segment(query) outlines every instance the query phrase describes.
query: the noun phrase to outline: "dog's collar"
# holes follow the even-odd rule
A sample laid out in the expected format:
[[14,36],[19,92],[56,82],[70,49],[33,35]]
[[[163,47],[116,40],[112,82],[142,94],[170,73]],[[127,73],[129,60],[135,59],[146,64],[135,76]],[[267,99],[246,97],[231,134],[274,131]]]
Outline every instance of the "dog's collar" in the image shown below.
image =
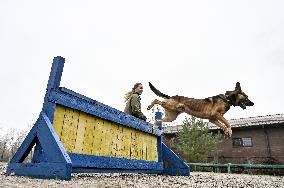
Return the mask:
[[226,95],[223,95],[227,103],[231,106],[235,106],[235,103],[232,99],[232,98]]

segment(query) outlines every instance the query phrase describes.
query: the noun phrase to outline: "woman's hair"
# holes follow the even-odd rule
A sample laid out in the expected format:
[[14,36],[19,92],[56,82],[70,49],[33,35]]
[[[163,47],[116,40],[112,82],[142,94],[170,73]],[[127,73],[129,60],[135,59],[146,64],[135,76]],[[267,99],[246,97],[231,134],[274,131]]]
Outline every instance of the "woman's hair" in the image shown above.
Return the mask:
[[134,84],[134,85],[131,91],[127,92],[126,94],[125,92],[124,99],[125,97],[125,102],[128,101],[131,95],[139,85],[143,85],[141,83],[138,83]]

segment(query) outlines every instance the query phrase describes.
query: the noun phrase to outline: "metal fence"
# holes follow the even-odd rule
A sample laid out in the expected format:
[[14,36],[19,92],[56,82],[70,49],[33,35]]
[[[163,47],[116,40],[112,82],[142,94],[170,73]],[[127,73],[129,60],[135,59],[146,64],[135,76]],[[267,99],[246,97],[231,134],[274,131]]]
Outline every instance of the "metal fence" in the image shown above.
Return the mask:
[[204,163],[187,163],[191,168],[192,170],[196,171],[196,168],[213,168],[214,170],[225,169],[223,168],[227,169],[227,173],[231,173],[232,172],[231,169],[234,168],[251,169],[269,169],[275,171],[273,170],[279,169],[283,169],[284,171],[284,165],[274,165],[256,164],[250,164],[252,163],[244,164],[234,164],[230,163],[224,164]]

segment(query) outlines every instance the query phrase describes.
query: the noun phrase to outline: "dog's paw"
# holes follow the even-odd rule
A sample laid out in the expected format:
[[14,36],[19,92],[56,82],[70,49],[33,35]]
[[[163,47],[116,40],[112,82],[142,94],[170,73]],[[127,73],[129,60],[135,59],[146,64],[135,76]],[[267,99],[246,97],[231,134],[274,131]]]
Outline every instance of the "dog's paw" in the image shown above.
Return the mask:
[[228,133],[229,138],[231,138],[232,134],[232,130],[230,129],[229,128]]
[[230,129],[226,129],[225,131],[224,129],[224,134],[226,139],[232,138],[231,137],[231,132],[230,134],[231,130]]
[[226,129],[224,132],[226,140],[227,139],[231,138],[232,132],[232,130],[231,129]]

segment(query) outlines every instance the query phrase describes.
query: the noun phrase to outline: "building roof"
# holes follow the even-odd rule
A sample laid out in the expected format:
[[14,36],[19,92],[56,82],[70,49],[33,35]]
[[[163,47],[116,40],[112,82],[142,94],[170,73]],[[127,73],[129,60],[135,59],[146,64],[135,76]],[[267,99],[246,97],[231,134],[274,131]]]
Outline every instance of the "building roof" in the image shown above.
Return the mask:
[[[237,128],[248,128],[260,126],[265,125],[284,125],[284,114],[277,114],[273,115],[260,116],[244,118],[237,119],[233,119],[229,120],[229,122],[231,125],[232,129]],[[166,133],[174,133],[178,132],[182,129],[182,125],[176,125],[172,126],[168,125],[168,126],[163,127],[163,132]],[[221,129],[217,126],[209,122],[208,125],[208,126],[210,130],[214,130]]]

